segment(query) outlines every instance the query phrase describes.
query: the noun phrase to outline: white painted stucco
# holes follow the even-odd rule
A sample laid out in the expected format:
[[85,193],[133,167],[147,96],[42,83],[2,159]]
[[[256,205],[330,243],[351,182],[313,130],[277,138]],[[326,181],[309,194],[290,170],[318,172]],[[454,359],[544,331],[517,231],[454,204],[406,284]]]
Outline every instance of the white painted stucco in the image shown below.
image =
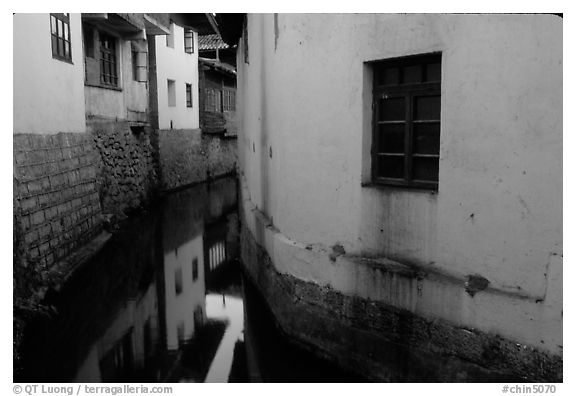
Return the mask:
[[[194,31],[194,53],[189,54],[184,51],[184,30],[180,25],[172,24],[174,32],[174,48],[166,47],[166,36],[156,36],[156,50],[158,97],[158,116],[160,129],[170,129],[172,124],[172,129],[199,129],[198,86],[198,35]],[[168,106],[168,88],[167,83],[168,79],[175,81],[176,93],[176,107]],[[193,107],[186,107],[186,92],[185,83],[192,84]]]
[[[435,293],[420,309],[419,313],[498,333],[556,352],[562,351],[562,18],[549,15],[397,15],[279,14],[276,38],[273,14],[248,15],[249,64],[244,62],[242,38],[238,50],[238,94],[239,158],[249,201],[270,219],[282,236],[260,241],[272,257],[282,257],[276,251],[292,240],[330,253],[330,247],[340,242],[350,256],[385,257],[448,274],[458,280],[475,273],[488,279],[495,293],[473,298],[454,293],[448,297]],[[361,185],[369,180],[371,127],[371,71],[368,61],[438,51],[442,52],[441,134],[439,188],[437,193]],[[289,263],[275,265],[283,271],[354,294],[377,298],[377,289],[367,295],[361,292],[370,278],[356,267],[321,264],[305,250]]]
[[52,58],[50,19],[48,12],[43,14],[14,14],[13,19],[13,104],[14,113],[13,133],[55,134],[61,132],[85,132],[85,110],[83,98],[84,80],[84,73],[80,14],[70,14],[70,28],[72,63]]

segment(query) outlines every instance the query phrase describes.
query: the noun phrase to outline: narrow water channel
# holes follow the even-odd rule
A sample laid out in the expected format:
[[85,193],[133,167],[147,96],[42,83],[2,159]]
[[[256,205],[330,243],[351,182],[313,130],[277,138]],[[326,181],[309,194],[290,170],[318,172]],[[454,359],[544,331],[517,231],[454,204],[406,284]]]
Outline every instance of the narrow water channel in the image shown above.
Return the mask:
[[259,293],[242,274],[238,243],[239,223],[237,204],[237,181],[233,178],[225,178],[170,194],[152,211],[127,220],[101,252],[78,270],[61,290],[47,297],[54,312],[27,325],[23,348],[23,370],[16,374],[15,382],[354,382],[363,380],[296,346],[279,332]]

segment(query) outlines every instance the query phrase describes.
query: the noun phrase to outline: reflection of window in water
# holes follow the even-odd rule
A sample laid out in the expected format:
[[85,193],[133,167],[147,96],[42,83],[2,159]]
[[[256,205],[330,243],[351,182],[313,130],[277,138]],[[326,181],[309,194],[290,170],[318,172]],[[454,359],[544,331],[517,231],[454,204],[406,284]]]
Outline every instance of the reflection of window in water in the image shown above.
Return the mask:
[[197,306],[194,311],[194,323],[195,329],[197,329],[202,326],[204,321],[204,317],[203,310],[201,306]]
[[177,334],[178,344],[179,346],[183,344],[185,340],[185,325],[184,321],[180,321],[178,324],[177,329]]
[[209,250],[209,266],[210,270],[215,269],[219,265],[226,260],[226,250],[224,242],[216,242]]
[[102,380],[105,382],[109,382],[126,375],[132,369],[134,360],[132,340],[133,330],[131,327],[130,330],[115,344],[111,350],[106,353],[104,357],[100,361],[100,367],[102,375]]
[[195,256],[192,262],[192,281],[195,281],[198,277],[198,258],[196,257]]
[[182,293],[182,269],[183,268],[179,267],[175,270],[175,294],[178,295]]
[[148,318],[145,323],[143,327],[143,339],[144,355],[145,359],[148,359],[152,354],[152,338],[151,323],[150,318]]

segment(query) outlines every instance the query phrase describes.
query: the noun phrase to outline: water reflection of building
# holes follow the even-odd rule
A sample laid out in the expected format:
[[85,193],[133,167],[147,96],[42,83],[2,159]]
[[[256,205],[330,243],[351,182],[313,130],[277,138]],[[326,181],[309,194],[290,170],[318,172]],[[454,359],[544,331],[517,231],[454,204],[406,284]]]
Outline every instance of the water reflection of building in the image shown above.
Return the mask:
[[230,227],[237,223],[236,204],[236,182],[232,179],[221,179],[210,185],[201,185],[167,196],[161,212],[148,214],[143,220],[131,219],[92,262],[86,264],[74,277],[58,297],[58,315],[54,318],[38,324],[27,337],[29,341],[26,374],[22,382],[48,382],[52,381],[101,382],[128,381],[150,382],[159,381],[204,381],[230,321],[221,317],[207,318],[206,295],[211,293],[205,282],[206,241],[214,241],[213,260],[228,257],[235,251],[230,242],[238,233]]
[[165,251],[164,262],[165,296],[166,314],[167,346],[169,350],[177,349],[184,341],[193,337],[196,328],[204,322],[205,314],[205,297],[202,235],[198,235],[191,240],[184,243],[173,250]]

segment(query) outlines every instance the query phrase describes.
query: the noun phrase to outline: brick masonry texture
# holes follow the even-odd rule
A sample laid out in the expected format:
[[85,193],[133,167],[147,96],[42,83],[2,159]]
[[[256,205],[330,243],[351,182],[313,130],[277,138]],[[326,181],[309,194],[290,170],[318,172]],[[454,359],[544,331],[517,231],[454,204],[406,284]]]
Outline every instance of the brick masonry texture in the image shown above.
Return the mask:
[[18,231],[26,252],[26,262],[37,268],[49,269],[55,262],[89,241],[101,231],[101,211],[96,182],[95,155],[89,133],[61,133],[54,135],[19,134],[13,136],[14,174],[14,226]]
[[200,129],[193,130],[160,130],[158,134],[159,157],[161,180],[161,189],[169,190],[196,183],[235,172],[237,160],[237,149],[236,138],[225,137],[217,135],[202,134]]
[[268,254],[257,242],[249,230],[241,223],[241,253],[245,272],[263,296],[281,329],[304,346],[320,355],[336,361],[343,366],[375,381],[396,382],[562,382],[563,359],[498,336],[469,329],[458,328],[439,320],[432,321],[403,310],[379,302],[342,294],[330,288],[277,272]]
[[87,128],[91,134],[95,148],[99,155],[97,159],[97,179],[102,209],[104,213],[122,214],[146,205],[153,198],[158,181],[158,175],[156,163],[157,158],[152,144],[155,132],[149,126],[138,126],[132,130],[130,122],[118,121],[112,121],[90,120],[87,124]]

